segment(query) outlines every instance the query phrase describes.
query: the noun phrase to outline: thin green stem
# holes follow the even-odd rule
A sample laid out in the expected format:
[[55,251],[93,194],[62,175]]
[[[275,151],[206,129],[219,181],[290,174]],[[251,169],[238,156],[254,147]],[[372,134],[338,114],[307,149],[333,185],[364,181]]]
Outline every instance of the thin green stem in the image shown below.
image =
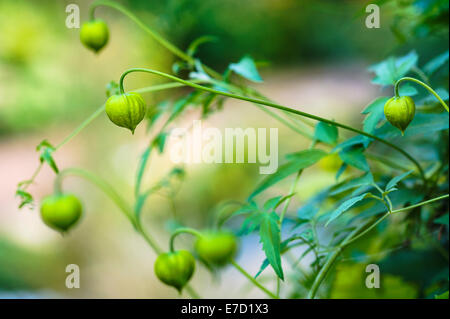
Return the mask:
[[56,144],[55,150],[57,150],[60,148],[76,136],[88,125],[101,114],[104,110],[105,104],[103,104],[93,113],[77,127],[65,138],[57,145]]
[[[330,254],[326,261],[324,265],[321,269],[316,277],[307,297],[309,299],[314,299],[318,289],[336,260],[343,249],[343,247],[337,247],[335,251]],[[343,240],[342,245],[349,241],[357,234],[366,227],[369,222],[360,225],[354,230]]]
[[[63,170],[59,173],[55,182],[61,190],[62,178],[67,175],[73,175],[78,176],[90,182],[96,186],[101,190],[118,206],[121,211],[130,221],[137,231],[157,254],[161,254],[163,251],[159,246],[152,236],[147,233],[142,226],[140,220],[135,218],[133,213],[130,207],[114,188],[104,180],[88,171],[76,168],[71,168]],[[194,298],[201,298],[191,286],[187,285],[185,290]]]
[[368,233],[373,229],[379,224],[387,218],[391,213],[392,212],[386,212],[382,217],[378,219],[372,224],[362,232],[344,244],[344,243],[340,245],[341,248],[345,247],[362,237]]
[[164,38],[158,33],[146,25],[130,11],[121,5],[117,3],[110,1],[104,0],[100,0],[92,3],[90,7],[90,13],[91,19],[95,19],[95,11],[97,7],[102,6],[109,7],[114,9],[120,12],[129,18],[134,22],[145,32],[161,45],[165,47],[176,56],[182,59],[193,63],[194,59],[175,46]]
[[[402,208],[395,210],[390,210],[377,220],[371,225],[369,227],[346,243],[345,246],[348,245],[353,242],[367,234],[390,215],[396,213],[402,212],[411,209],[425,205],[438,201],[442,199],[447,198],[449,197],[449,193],[426,201],[421,202],[417,204]],[[343,247],[342,244],[341,247]]]
[[[105,105],[106,104],[102,104],[101,106],[77,127],[55,147],[55,151],[59,149],[75,137],[87,126],[103,112]],[[185,86],[184,84],[177,82],[173,82],[171,83],[166,83],[142,88],[134,90],[134,92],[141,93],[145,93],[163,90],[168,89],[177,88]],[[28,179],[22,189],[25,190],[31,185],[39,174],[43,166],[43,162],[40,162],[29,180]],[[199,79],[198,83],[203,83]]]
[[263,286],[247,272],[238,264],[237,264],[235,260],[231,260],[231,264],[243,275],[257,287],[265,293],[270,297],[274,299],[278,299],[278,297],[266,288]]
[[82,169],[76,168],[69,168],[64,170],[60,171],[55,180],[55,188],[60,191],[62,190],[62,181],[65,176],[70,175],[74,175],[82,178],[90,182],[96,186],[101,190],[118,206],[121,211],[134,226],[136,226],[136,221],[133,214],[131,209],[125,201],[113,187],[104,180],[88,171]]
[[408,153],[401,148],[392,143],[374,135],[368,133],[344,124],[327,119],[291,108],[271,102],[248,97],[226,92],[223,92],[188,81],[179,78],[159,71],[143,68],[132,68],[125,71],[120,78],[120,87],[123,88],[123,82],[126,75],[133,72],[144,72],[161,76],[197,89],[219,95],[263,105],[282,110],[294,114],[336,126],[368,137],[378,141],[398,151],[411,161],[417,168],[424,181],[426,181],[424,172],[420,164]]
[[[281,226],[286,213],[292,198],[293,197],[289,197],[286,201],[284,205],[283,209],[280,215],[279,221],[279,225]],[[289,189],[289,194],[293,194],[293,193],[295,190],[300,179],[303,169],[302,169],[298,171],[294,181],[291,186],[290,191]],[[313,141],[310,146],[309,149],[313,149],[317,142],[318,141],[314,140]]]
[[413,205],[402,208],[395,210],[392,211],[392,214],[398,213],[421,206],[429,204],[439,200],[444,199],[449,197],[449,194],[447,194],[435,198],[418,203]]
[[194,229],[190,228],[177,228],[172,234],[170,238],[169,245],[170,251],[173,252],[175,251],[174,246],[174,241],[176,237],[180,234],[186,233],[189,234],[196,236],[198,238],[202,237],[203,235],[198,231]]
[[449,193],[420,203],[385,213],[381,218],[377,219],[372,223],[370,219],[370,221],[359,226],[347,236],[331,255],[328,258],[325,264],[317,276],[309,293],[307,298],[313,299],[321,283],[343,249],[358,239],[362,237],[368,233],[389,216],[389,215],[432,203],[449,197]]
[[429,78],[419,67],[415,66],[414,65],[411,69],[411,71],[412,71],[418,75],[425,83],[429,83],[430,82]]
[[400,97],[399,92],[399,84],[405,81],[410,81],[420,85],[426,89],[433,95],[434,95],[441,104],[445,109],[448,113],[449,112],[449,108],[448,106],[438,94],[428,85],[421,81],[411,77],[403,77],[396,82],[394,88],[395,97]]

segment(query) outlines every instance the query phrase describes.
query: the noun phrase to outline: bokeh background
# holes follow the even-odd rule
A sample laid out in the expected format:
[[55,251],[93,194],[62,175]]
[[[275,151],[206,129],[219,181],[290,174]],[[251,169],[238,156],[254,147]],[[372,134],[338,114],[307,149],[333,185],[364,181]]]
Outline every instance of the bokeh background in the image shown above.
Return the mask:
[[[163,298],[178,297],[177,291],[159,283],[153,273],[154,254],[110,201],[90,184],[76,178],[67,178],[63,187],[82,198],[86,214],[77,228],[64,237],[46,227],[40,220],[38,209],[19,209],[15,192],[17,183],[30,177],[38,164],[36,145],[45,138],[55,145],[106,100],[106,84],[117,79],[126,68],[147,67],[170,73],[175,57],[147,36],[126,17],[108,8],[97,8],[97,16],[107,21],[111,36],[107,48],[97,55],[85,49],[79,41],[79,30],[65,28],[66,6],[71,3],[79,4],[82,21],[87,20],[89,1],[44,0],[38,1],[0,0],[0,297]],[[264,81],[256,87],[280,104],[298,106],[304,111],[356,125],[364,118],[361,112],[368,103],[383,92],[372,83],[367,67],[391,55],[402,55],[414,49],[426,60],[448,49],[448,1],[382,1],[381,29],[367,29],[364,24],[367,1],[247,0],[208,1],[198,0],[121,0],[120,2],[178,46],[184,49],[199,36],[208,35],[217,37],[217,42],[202,45],[198,54],[202,61],[221,71],[248,53],[257,61]],[[166,248],[169,235],[167,221],[175,214],[178,221],[195,228],[205,227],[209,216],[219,202],[229,199],[245,200],[260,178],[257,165],[215,165],[193,164],[186,167],[187,174],[173,203],[158,195],[151,196],[144,210],[144,225]],[[59,167],[83,167],[107,179],[126,197],[131,197],[138,159],[148,140],[144,129],[138,129],[134,136],[114,125],[103,115],[54,155]],[[227,101],[224,110],[209,117],[203,125],[219,127],[279,127],[280,156],[307,147],[308,140],[290,138],[290,131],[251,105],[243,102]],[[230,267],[215,276],[199,266],[191,283],[204,295],[212,298],[245,297],[264,297]],[[317,190],[334,181],[334,174],[315,168],[303,175],[295,202],[300,203]],[[256,237],[246,236],[237,259],[250,273],[255,274],[264,258]],[[417,287],[400,276],[389,277],[393,290],[381,292],[382,297],[417,298]],[[54,173],[46,166],[29,190],[37,200],[52,192]],[[152,158],[144,183],[149,185],[171,169],[173,165],[165,155]],[[81,270],[81,289],[65,288],[65,265],[78,264]],[[417,27],[428,5],[438,5],[441,9],[435,19],[438,29]],[[148,86],[161,81],[147,74],[135,74],[126,81],[127,88]],[[361,294],[343,278],[342,289],[335,292],[336,297],[372,297]],[[168,91],[144,96],[149,105],[184,91]],[[198,110],[191,110],[177,124],[186,126],[200,115]],[[361,267],[351,266],[346,272],[361,282]],[[274,195],[288,191],[288,180],[274,186]],[[178,243],[189,247],[190,237]],[[274,279],[267,271],[267,281]]]

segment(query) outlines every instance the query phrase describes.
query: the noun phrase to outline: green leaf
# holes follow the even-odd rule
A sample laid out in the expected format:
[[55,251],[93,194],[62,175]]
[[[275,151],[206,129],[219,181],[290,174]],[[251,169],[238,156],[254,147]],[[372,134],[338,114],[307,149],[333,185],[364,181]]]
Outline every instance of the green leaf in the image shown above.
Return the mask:
[[297,214],[298,218],[302,219],[303,220],[312,220],[312,218],[316,215],[319,210],[319,208],[316,204],[312,203],[308,203],[300,208],[299,210],[298,208]]
[[383,86],[396,84],[395,82],[406,75],[411,69],[417,65],[418,59],[417,52],[413,51],[408,54],[402,57],[394,58],[396,57],[390,57],[384,61],[369,67],[369,71],[374,72],[376,76],[372,81],[373,83],[378,84]]
[[16,196],[19,196],[21,200],[20,205],[19,203],[19,208],[22,208],[27,205],[32,205],[33,203],[33,198],[31,194],[21,189],[17,189],[16,192]]
[[423,69],[428,75],[432,75],[435,72],[446,63],[448,62],[449,58],[449,51],[446,51],[433,59],[426,64]]
[[41,152],[39,158],[41,163],[45,162],[52,168],[55,173],[59,172],[58,168],[52,156],[52,152],[56,151],[55,150],[55,149],[47,140],[43,140],[37,147],[36,150]]
[[[248,204],[243,206],[229,214],[225,216],[221,215],[219,215],[220,218],[218,219],[217,224],[218,228],[222,227],[223,224],[229,219],[235,216],[249,214],[258,211],[258,207],[253,201]],[[241,230],[237,233],[241,234],[245,234],[246,233],[242,227]]]
[[449,226],[449,213],[448,213],[444,215],[443,215],[438,218],[434,220],[434,223],[444,225]]
[[315,129],[315,133],[314,137],[315,139],[328,144],[336,144],[336,143],[338,139],[338,130],[336,126],[323,122],[318,122]]
[[[429,94],[420,101],[421,104],[426,104],[439,103],[438,99],[433,95],[431,94]],[[442,100],[447,101],[449,100],[449,93],[446,89],[439,87],[441,88],[436,88],[435,91],[441,98]]]
[[264,211],[269,212],[275,209],[275,208],[278,204],[278,203],[282,198],[282,196],[279,196],[272,198],[266,201],[263,207]]
[[263,245],[263,249],[270,264],[279,278],[283,280],[284,278],[283,271],[281,263],[281,257],[280,250],[281,252],[280,241],[281,243],[280,231],[278,222],[279,218],[277,214],[273,212],[262,214],[262,218],[260,224],[260,241]]
[[229,69],[230,69],[236,73],[249,80],[256,82],[263,82],[263,81],[259,74],[253,59],[249,56],[247,55],[242,58],[238,63],[234,63],[230,64]]
[[363,129],[365,132],[372,133],[375,129],[380,121],[384,116],[384,106],[389,98],[387,97],[379,97],[370,103],[362,112],[362,114],[369,114],[365,118],[363,124]]
[[351,179],[349,179],[338,184],[334,186],[331,190],[330,195],[336,195],[348,190],[358,187],[366,185],[370,185],[374,183],[373,174],[372,176],[371,172],[368,172],[363,175],[357,178]]
[[331,215],[325,226],[326,226],[331,222],[336,219],[349,209],[354,205],[359,202],[371,195],[371,193],[365,193],[361,195],[356,197],[351,198],[342,203]]
[[211,80],[211,77],[205,72],[201,63],[199,60],[195,60],[195,63],[194,63],[196,71],[191,72],[190,71],[189,76],[191,79],[195,79],[207,81]]
[[399,91],[400,96],[414,96],[418,94],[418,90],[413,86],[409,84],[405,84],[405,85],[400,86]]
[[241,227],[239,231],[238,230],[238,235],[241,236],[246,235],[253,232],[254,231],[260,226],[260,222],[263,214],[262,215],[259,211],[255,211],[246,217],[241,225]]
[[314,164],[327,154],[327,153],[321,150],[313,149],[299,152],[288,155],[288,157],[291,161],[279,167],[276,173],[267,176],[259,185],[248,198],[251,199],[255,196],[276,183],[290,175]]
[[159,153],[163,153],[166,140],[166,138],[168,134],[165,132],[160,132],[155,138],[152,143],[152,144],[158,148]]
[[[409,137],[423,134],[428,135],[438,131],[445,130],[449,129],[449,115],[446,111],[442,113],[430,114],[417,113],[405,132],[405,137]],[[388,139],[401,136],[401,131],[387,123],[382,126],[376,130],[374,134],[381,138]]]
[[361,135],[357,135],[353,137],[344,141],[336,146],[332,149],[331,153],[338,151],[342,149],[357,145],[361,145],[366,149],[369,144],[371,140],[371,139],[365,136]]
[[385,191],[388,191],[395,187],[397,184],[399,182],[406,177],[412,173],[412,170],[405,172],[405,173],[395,177],[390,180],[386,186]]
[[342,160],[344,162],[347,164],[357,168],[364,171],[368,171],[371,169],[370,168],[363,153],[363,149],[361,148],[353,148],[347,149],[347,148],[339,152],[339,156]]
[[[281,254],[288,250],[288,244],[292,241],[297,239],[298,237],[298,235],[296,234],[294,235],[293,235],[289,238],[281,242],[280,247]],[[259,270],[255,276],[253,277],[256,279],[270,264],[268,259],[266,258],[265,258],[262,263]]]

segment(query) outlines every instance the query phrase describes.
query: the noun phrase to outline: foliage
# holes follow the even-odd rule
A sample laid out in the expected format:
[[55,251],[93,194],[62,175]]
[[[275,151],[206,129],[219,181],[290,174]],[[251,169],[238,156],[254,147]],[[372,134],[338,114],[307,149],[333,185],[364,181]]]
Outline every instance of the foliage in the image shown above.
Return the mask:
[[[214,230],[226,226],[228,220],[242,218],[242,225],[233,232],[242,237],[257,232],[266,257],[256,275],[250,275],[232,259],[230,263],[270,297],[280,297],[280,291],[272,293],[255,278],[269,274],[269,265],[279,285],[282,279],[286,297],[343,297],[342,289],[354,289],[354,277],[346,278],[343,273],[362,270],[357,263],[341,264],[334,277],[329,275],[335,263],[355,252],[370,258],[373,249],[387,253],[375,260],[387,268],[386,286],[396,289],[382,296],[387,297],[434,297],[448,290],[448,278],[442,274],[448,267],[448,128],[448,114],[436,98],[430,98],[430,91],[418,90],[416,86],[403,84],[398,94],[411,96],[418,106],[415,116],[402,138],[397,129],[386,121],[383,108],[389,97],[380,96],[361,111],[365,116],[361,129],[280,105],[268,100],[250,84],[262,82],[256,62],[247,54],[237,62],[230,63],[222,74],[205,65],[196,55],[197,49],[211,39],[206,38],[195,40],[185,53],[171,44],[152,29],[140,26],[151,36],[180,59],[174,63],[173,70],[183,78],[149,69],[132,69],[125,71],[120,80],[120,88],[123,89],[123,77],[132,72],[142,71],[174,81],[165,86],[142,88],[140,92],[188,86],[193,90],[175,99],[161,101],[147,113],[148,143],[141,156],[136,177],[134,204],[130,205],[110,185],[93,174],[80,171],[59,170],[51,155],[57,149],[45,140],[38,147],[41,163],[49,164],[57,175],[58,186],[64,174],[75,173],[96,185],[112,199],[154,250],[160,255],[163,251],[141,225],[142,211],[149,196],[164,190],[172,200],[177,194],[177,185],[186,177],[183,168],[176,167],[157,183],[146,189],[143,183],[152,153],[165,151],[165,140],[172,125],[190,109],[201,108],[201,116],[205,117],[224,108],[226,99],[233,98],[253,103],[266,110],[274,109],[284,125],[290,118],[303,122],[305,117],[319,121],[314,128],[304,122],[295,129],[303,136],[311,136],[311,148],[286,155],[286,160],[275,173],[262,179],[249,195],[248,199],[225,217],[215,219]],[[404,56],[391,56],[367,69],[374,74],[372,84],[396,89],[405,76],[419,76],[429,87],[435,87],[442,99],[448,100],[448,52],[439,52],[425,63],[414,49]],[[335,173],[336,181],[299,205],[290,205],[297,194],[297,185],[302,182],[302,172],[312,167],[324,157],[334,153],[338,154],[343,163]],[[290,193],[273,197],[268,194],[275,184],[285,181],[295,174]],[[19,185],[17,193],[22,198],[21,207],[32,203],[32,197],[26,190],[37,174],[30,180]],[[172,251],[174,237],[184,232],[201,238],[202,232],[180,225],[174,228],[170,244]],[[127,11],[114,2],[98,1],[93,6],[104,6]],[[423,8],[423,28],[430,24],[431,14],[428,8]],[[434,261],[427,271],[419,267],[423,260]],[[109,95],[118,90],[112,81],[108,88]],[[304,271],[301,266],[308,259],[312,260]],[[378,297],[376,293],[367,293],[364,297]],[[194,296],[195,292],[188,286],[187,291]],[[192,276],[190,270],[183,284]],[[401,250],[392,250],[400,244]],[[78,132],[88,124],[82,124]],[[421,1],[414,1],[415,7]]]

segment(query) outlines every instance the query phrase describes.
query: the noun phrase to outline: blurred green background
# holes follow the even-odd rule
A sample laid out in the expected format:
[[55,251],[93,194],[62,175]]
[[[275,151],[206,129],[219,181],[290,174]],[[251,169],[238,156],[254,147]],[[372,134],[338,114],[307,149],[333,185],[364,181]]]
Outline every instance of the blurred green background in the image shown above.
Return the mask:
[[[43,225],[37,210],[19,209],[14,195],[16,184],[31,175],[38,163],[35,147],[45,137],[55,145],[106,100],[106,84],[117,79],[126,68],[147,67],[170,73],[175,58],[146,35],[126,17],[108,8],[97,8],[96,15],[108,23],[111,36],[107,46],[98,56],[87,50],[79,42],[79,30],[65,27],[66,6],[72,3],[79,4],[82,21],[88,20],[89,1],[49,1],[1,0],[0,5],[0,297],[51,297],[138,298],[177,297],[176,291],[159,283],[153,274],[154,255],[114,206],[97,189],[76,178],[68,178],[64,187],[82,198],[86,213],[80,225],[64,238]],[[225,1],[177,0],[122,0],[121,3],[179,47],[186,49],[193,40],[204,35],[214,36],[218,41],[202,45],[198,53],[202,61],[221,71],[248,53],[259,63],[264,83],[258,85],[259,90],[282,104],[300,106],[305,111],[344,122],[359,125],[363,117],[360,113],[369,102],[382,92],[371,83],[372,75],[366,71],[367,67],[393,54],[402,56],[414,48],[425,61],[448,48],[448,1],[381,1],[381,29],[369,29],[364,26],[366,1],[304,0],[229,0]],[[176,218],[189,226],[203,228],[216,204],[225,199],[244,200],[260,178],[257,165],[206,165],[195,164],[187,166],[187,175],[173,204],[165,197],[152,196],[144,211],[145,225],[165,248],[168,242],[167,219],[173,216],[173,205],[176,209]],[[134,136],[114,126],[103,115],[54,155],[60,167],[84,167],[107,179],[125,196],[131,196],[138,159],[148,140],[142,128]],[[227,101],[223,112],[217,113],[205,120],[206,126],[227,127],[279,127],[280,158],[286,153],[307,147],[307,140],[289,138],[290,131],[252,106],[241,102]],[[369,296],[362,285],[363,267],[352,263],[340,273],[350,274],[337,278],[332,297],[368,298],[375,297],[413,298],[420,296],[417,282],[395,273],[386,278],[393,289]],[[263,297],[258,291],[248,289],[245,279],[237,278],[234,269],[227,269],[219,275],[221,281],[199,267],[192,284],[207,297]],[[297,204],[334,179],[334,174],[315,169],[301,177],[304,182],[296,199]],[[265,257],[258,247],[258,238],[249,236],[242,244],[239,260],[253,275]],[[152,160],[145,182],[149,185],[173,167],[165,154]],[[53,173],[46,167],[30,190],[39,199],[52,192]],[[81,289],[65,288],[65,265],[76,263],[81,267]],[[147,74],[136,74],[126,79],[126,88],[137,88],[162,82]],[[181,94],[183,90],[144,95],[148,105]],[[185,126],[199,115],[194,109],[185,115],[179,126]],[[290,183],[282,182],[273,191],[287,191]]]

